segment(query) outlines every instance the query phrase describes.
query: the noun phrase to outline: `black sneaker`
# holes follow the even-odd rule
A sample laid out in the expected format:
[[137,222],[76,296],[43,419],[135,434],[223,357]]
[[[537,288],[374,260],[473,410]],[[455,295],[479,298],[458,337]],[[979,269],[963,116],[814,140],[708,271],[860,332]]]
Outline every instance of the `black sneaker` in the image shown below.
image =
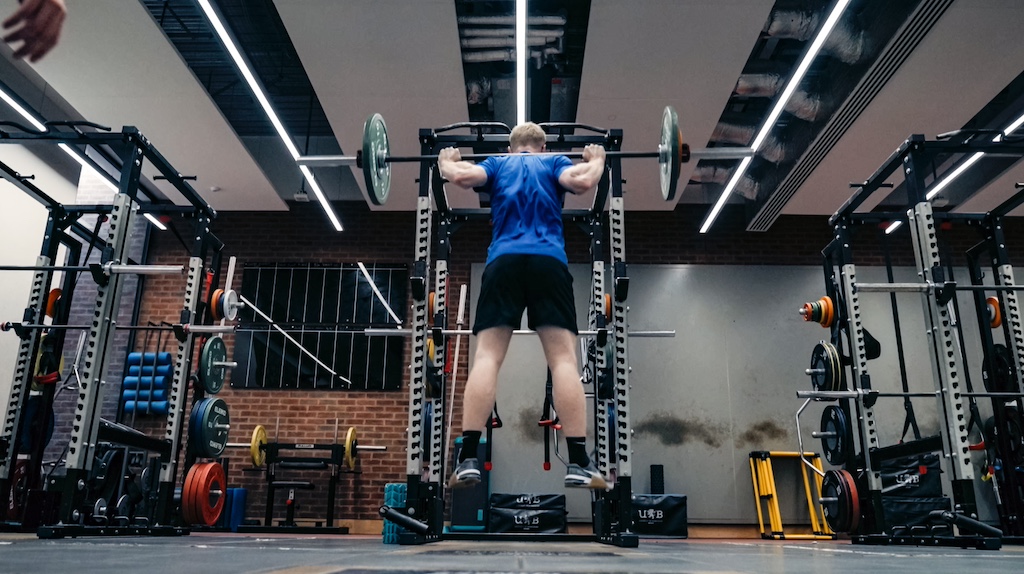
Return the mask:
[[456,489],[469,487],[479,483],[481,480],[481,475],[479,466],[479,462],[477,458],[468,458],[457,465],[449,482],[449,488]]
[[564,483],[566,487],[580,488],[599,489],[608,490],[610,486],[604,477],[596,467],[592,461],[587,467],[581,467],[580,465],[571,463],[567,466],[567,472]]

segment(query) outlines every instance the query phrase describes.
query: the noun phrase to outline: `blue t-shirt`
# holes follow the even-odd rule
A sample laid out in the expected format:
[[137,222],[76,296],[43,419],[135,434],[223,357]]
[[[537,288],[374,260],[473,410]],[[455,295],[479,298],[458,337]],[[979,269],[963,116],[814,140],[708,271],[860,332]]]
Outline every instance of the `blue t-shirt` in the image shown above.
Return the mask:
[[491,197],[492,241],[488,251],[487,264],[503,254],[531,254],[552,256],[567,264],[564,244],[562,210],[563,197],[566,191],[557,181],[563,171],[573,165],[567,157],[559,155],[540,155],[524,153],[506,156],[493,156],[479,163],[488,175],[487,184],[480,190],[489,192]]

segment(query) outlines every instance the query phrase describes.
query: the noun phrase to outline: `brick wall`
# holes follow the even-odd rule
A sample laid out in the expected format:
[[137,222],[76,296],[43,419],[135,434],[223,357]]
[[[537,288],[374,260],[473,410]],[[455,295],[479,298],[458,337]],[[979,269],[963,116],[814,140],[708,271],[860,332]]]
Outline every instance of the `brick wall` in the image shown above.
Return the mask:
[[[407,385],[397,392],[293,391],[262,391],[225,389],[218,395],[229,404],[231,416],[230,442],[247,442],[255,424],[264,424],[271,438],[286,442],[332,442],[337,418],[342,438],[348,426],[358,427],[360,443],[387,446],[387,453],[371,452],[360,457],[360,474],[346,474],[340,482],[336,517],[346,519],[376,519],[385,483],[405,481],[405,429],[407,425]],[[350,204],[337,208],[346,230],[336,234],[315,204],[296,204],[287,212],[257,213],[224,213],[214,222],[214,231],[225,244],[225,270],[228,256],[237,256],[236,282],[243,264],[259,262],[412,262],[415,224],[412,213],[370,212],[364,205]],[[710,235],[696,233],[707,208],[682,206],[670,213],[627,213],[627,262],[637,264],[820,265],[820,252],[832,235],[824,217],[783,216],[768,233],[744,232],[742,212],[726,209]],[[458,306],[456,285],[470,284],[471,264],[485,260],[490,228],[481,221],[463,226],[452,240],[450,308]],[[146,281],[140,321],[176,321],[182,305],[183,289],[180,278],[156,277]],[[262,473],[242,470],[250,466],[247,450],[229,450],[229,484],[249,488],[249,517],[263,517],[266,492]],[[322,472],[286,475],[314,480],[318,490],[298,492],[298,517],[321,519],[325,516],[327,474]],[[188,256],[185,249],[172,233],[155,233],[151,241],[150,262],[156,264],[183,263]],[[857,263],[876,265],[883,261],[875,229],[857,230]],[[567,227],[567,249],[571,263],[589,261],[589,240],[577,227]],[[914,264],[907,232],[893,238],[894,264]],[[974,230],[955,228],[949,234],[952,246],[959,251],[977,240]],[[158,435],[163,426],[163,418],[138,425]],[[1007,236],[1020,236],[1024,226],[1015,221],[1008,225]],[[469,345],[464,345],[459,380],[464,380]],[[456,401],[453,434],[458,437],[461,403]],[[283,493],[278,494],[276,517],[283,517]],[[188,230],[189,223],[178,223],[180,230]]]

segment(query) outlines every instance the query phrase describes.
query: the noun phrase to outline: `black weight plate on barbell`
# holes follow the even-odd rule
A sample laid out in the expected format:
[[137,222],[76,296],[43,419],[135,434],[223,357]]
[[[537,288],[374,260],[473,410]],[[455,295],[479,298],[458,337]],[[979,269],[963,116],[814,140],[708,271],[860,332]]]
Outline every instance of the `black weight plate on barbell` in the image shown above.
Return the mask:
[[834,436],[822,436],[821,441],[823,454],[827,462],[835,466],[841,466],[848,460],[850,441],[850,430],[848,418],[842,408],[837,405],[830,405],[823,410],[820,427],[821,432],[828,433],[834,433]]

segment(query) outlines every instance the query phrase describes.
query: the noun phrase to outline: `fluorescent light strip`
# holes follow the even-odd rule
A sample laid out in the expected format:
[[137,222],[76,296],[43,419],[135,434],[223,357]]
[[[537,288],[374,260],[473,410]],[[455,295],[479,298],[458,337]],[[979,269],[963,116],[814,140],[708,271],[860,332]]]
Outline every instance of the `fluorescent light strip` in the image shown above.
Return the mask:
[[162,231],[166,231],[168,228],[153,215],[149,213],[143,213],[144,217],[150,221],[157,228]]
[[[198,0],[199,4],[227,50],[239,71],[246,81],[249,87],[261,105],[265,113],[294,160],[298,159],[300,153],[275,111],[257,79],[250,69],[247,63],[209,0]],[[342,227],[332,207],[314,179],[311,171],[300,165],[300,169],[334,227],[338,232],[342,231]]]
[[[87,170],[95,175],[114,192],[118,191],[119,187],[109,175],[101,172],[88,162],[81,152],[65,143],[59,143],[58,147]],[[47,131],[45,124],[30,111],[25,108],[4,90],[0,87],[0,97],[18,113],[40,131]],[[163,231],[167,229],[159,220],[149,213],[143,215],[159,229]]]
[[[799,85],[810,66],[851,0],[839,0],[834,7],[809,47],[800,63],[752,142],[751,147],[755,153],[765,140],[793,94]],[[725,204],[749,165],[751,158],[744,158],[701,227],[700,233],[706,233]]]
[[896,220],[889,224],[884,231],[886,234],[890,234],[900,227],[904,222],[901,220]]
[[516,39],[517,113],[516,125],[526,122],[526,86],[527,80],[526,63],[529,58],[526,42],[527,32],[527,0],[516,0],[516,16],[515,21]]

